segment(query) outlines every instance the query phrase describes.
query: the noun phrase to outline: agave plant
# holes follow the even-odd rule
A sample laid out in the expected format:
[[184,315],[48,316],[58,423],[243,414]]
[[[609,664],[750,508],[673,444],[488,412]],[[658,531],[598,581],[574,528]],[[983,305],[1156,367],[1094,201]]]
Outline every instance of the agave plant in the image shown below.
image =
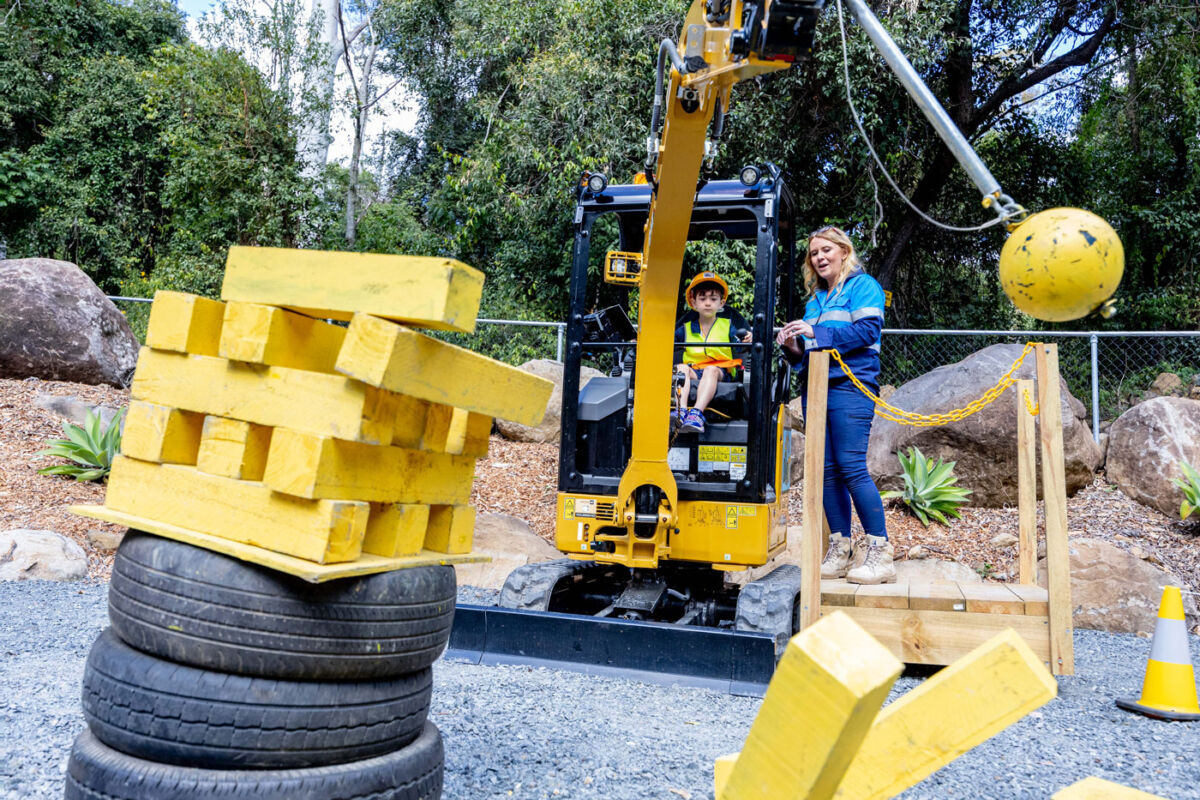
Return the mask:
[[946,462],[940,458],[935,462],[923,456],[918,448],[912,446],[906,455],[898,453],[905,489],[901,491],[891,491],[880,493],[884,499],[900,498],[921,521],[927,527],[931,518],[948,526],[947,516],[961,518],[958,507],[966,503],[971,490],[955,486],[958,478],[952,474],[956,462]]
[[1173,479],[1173,483],[1179,487],[1184,493],[1184,499],[1181,504],[1180,511],[1181,520],[1186,519],[1196,508],[1200,507],[1200,473],[1186,461],[1180,461],[1179,465],[1184,477],[1183,479],[1177,478]]
[[120,424],[124,409],[114,416],[105,430],[101,431],[101,419],[89,409],[82,426],[67,422],[63,424],[64,439],[50,440],[48,449],[38,452],[39,456],[55,456],[67,459],[73,463],[52,465],[38,470],[39,474],[72,476],[78,481],[91,481],[104,479],[109,473],[113,459],[119,451],[121,436]]

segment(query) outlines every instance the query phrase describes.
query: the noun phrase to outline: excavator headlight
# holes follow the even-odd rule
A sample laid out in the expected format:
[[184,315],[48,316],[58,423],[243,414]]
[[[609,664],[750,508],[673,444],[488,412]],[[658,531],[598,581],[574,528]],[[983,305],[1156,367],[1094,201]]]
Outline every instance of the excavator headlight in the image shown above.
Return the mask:
[[739,174],[739,181],[744,185],[748,187],[757,185],[760,181],[763,175],[761,168],[755,165],[746,165],[741,170]]
[[593,194],[598,194],[604,191],[608,184],[608,179],[603,173],[590,173],[586,180],[586,186],[588,191]]

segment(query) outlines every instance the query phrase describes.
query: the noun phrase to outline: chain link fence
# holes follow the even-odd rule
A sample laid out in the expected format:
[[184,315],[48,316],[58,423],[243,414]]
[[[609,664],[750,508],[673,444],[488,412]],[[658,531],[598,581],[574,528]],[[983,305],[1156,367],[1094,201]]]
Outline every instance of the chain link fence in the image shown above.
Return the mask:
[[[959,361],[991,344],[1042,341],[1058,344],[1060,372],[1072,394],[1090,408],[1093,436],[1131,406],[1143,400],[1160,373],[1172,373],[1181,379],[1179,394],[1200,393],[1196,380],[1200,374],[1200,332],[1074,332],[921,330],[885,329],[881,354],[881,383],[898,386],[938,367]],[[480,319],[473,335],[438,333],[438,337],[515,365],[538,357],[562,360],[566,325],[562,322]],[[110,297],[123,309],[139,337],[143,339],[150,301],[144,298]]]

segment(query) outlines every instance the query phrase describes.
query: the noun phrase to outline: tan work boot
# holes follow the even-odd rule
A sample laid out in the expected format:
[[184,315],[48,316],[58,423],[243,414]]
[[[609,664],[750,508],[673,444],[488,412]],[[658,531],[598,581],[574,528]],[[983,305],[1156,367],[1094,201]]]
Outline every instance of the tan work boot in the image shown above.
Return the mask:
[[821,564],[821,579],[832,579],[845,577],[849,566],[851,555],[851,539],[834,532],[830,537],[829,547]]
[[893,563],[894,549],[886,537],[878,536],[866,536],[867,542],[861,565],[853,568],[847,572],[846,579],[849,583],[871,585],[896,582],[896,573]]

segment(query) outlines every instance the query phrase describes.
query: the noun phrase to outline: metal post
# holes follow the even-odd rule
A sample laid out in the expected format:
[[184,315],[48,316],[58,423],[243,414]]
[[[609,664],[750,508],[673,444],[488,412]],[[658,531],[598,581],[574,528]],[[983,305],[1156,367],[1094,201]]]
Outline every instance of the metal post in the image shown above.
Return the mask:
[[1098,372],[1098,336],[1093,332],[1090,336],[1091,380],[1093,434],[1095,442],[1099,445],[1100,437],[1100,432]]
[[556,327],[556,360],[562,363],[563,359],[564,341],[565,323],[558,323]]

